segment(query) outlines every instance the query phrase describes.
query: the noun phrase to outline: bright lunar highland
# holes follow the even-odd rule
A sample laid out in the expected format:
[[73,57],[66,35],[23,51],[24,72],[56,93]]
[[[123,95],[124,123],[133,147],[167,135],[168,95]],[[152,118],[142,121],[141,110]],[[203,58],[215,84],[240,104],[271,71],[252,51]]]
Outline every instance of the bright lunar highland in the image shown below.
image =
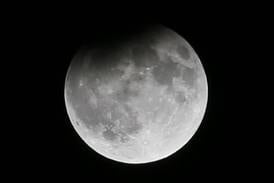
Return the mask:
[[208,89],[206,75],[200,60],[191,45],[178,34],[166,27],[156,27],[123,40],[102,44],[81,50],[75,55],[68,69],[65,82],[65,101],[68,114],[74,128],[84,142],[95,151],[105,157],[120,162],[133,164],[153,162],[170,156],[184,146],[191,138],[197,130],[201,123],[206,109],[208,94]]

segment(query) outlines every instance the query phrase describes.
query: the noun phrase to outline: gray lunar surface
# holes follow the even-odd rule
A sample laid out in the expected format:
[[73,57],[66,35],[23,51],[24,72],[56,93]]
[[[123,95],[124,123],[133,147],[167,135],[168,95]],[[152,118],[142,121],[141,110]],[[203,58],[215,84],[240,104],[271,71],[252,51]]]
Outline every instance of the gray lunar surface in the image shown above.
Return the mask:
[[74,128],[87,145],[100,154],[107,158],[124,163],[147,163],[162,159],[174,153],[184,146],[192,137],[201,123],[206,109],[208,94],[207,79],[201,62],[193,49],[188,42],[172,30],[163,27],[159,27],[139,35],[121,44],[82,50],[73,58],[67,73],[65,84],[65,101],[68,114]]

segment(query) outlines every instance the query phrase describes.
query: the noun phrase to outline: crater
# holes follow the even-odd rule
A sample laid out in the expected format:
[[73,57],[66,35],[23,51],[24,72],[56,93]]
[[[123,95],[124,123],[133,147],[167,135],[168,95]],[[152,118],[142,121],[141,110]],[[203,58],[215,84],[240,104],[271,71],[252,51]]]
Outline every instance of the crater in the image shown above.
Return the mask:
[[175,100],[178,104],[182,104],[186,102],[186,97],[184,93],[182,92],[176,92],[175,95]]
[[188,60],[190,58],[190,54],[189,50],[185,45],[182,44],[178,45],[178,46],[176,50],[177,52],[183,59]]

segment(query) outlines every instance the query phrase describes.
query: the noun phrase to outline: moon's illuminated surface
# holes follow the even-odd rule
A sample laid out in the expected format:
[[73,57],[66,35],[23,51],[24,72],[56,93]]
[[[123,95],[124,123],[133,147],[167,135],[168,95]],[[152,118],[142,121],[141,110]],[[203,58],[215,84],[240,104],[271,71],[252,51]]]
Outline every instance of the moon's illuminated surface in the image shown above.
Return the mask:
[[198,129],[204,115],[207,103],[208,91],[206,76],[202,65],[197,55],[191,46],[181,36],[169,29],[162,27],[157,28],[139,35],[125,43],[108,46],[82,50],[74,57],[68,70],[65,83],[65,99],[67,111],[74,128],[82,139],[95,151],[107,158],[126,163],[146,163],[162,159],[174,153],[185,145]]

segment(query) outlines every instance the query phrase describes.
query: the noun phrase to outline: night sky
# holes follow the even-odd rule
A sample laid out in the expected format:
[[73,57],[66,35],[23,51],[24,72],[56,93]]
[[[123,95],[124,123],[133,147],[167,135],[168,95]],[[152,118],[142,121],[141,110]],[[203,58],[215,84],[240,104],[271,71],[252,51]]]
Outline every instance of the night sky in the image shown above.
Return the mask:
[[[14,42],[17,52],[21,59],[14,59],[16,73],[21,73],[16,79],[16,89],[20,88],[19,114],[10,115],[19,119],[14,127],[16,134],[12,139],[13,143],[9,143],[12,149],[12,157],[7,166],[9,170],[19,172],[19,177],[26,177],[35,180],[53,180],[69,181],[74,178],[88,182],[106,181],[121,182],[154,182],[158,181],[173,182],[182,182],[190,178],[194,180],[233,180],[238,177],[244,178],[252,172],[257,160],[251,152],[255,152],[256,148],[251,148],[253,143],[257,144],[257,140],[248,136],[254,132],[245,127],[254,125],[256,118],[247,108],[251,107],[254,95],[247,90],[256,79],[251,74],[254,63],[251,59],[247,60],[245,54],[254,52],[244,45],[250,42],[251,32],[248,31],[254,21],[251,17],[242,14],[242,9],[233,7],[229,8],[221,7],[199,11],[194,8],[188,10],[178,9],[154,12],[138,10],[126,11],[122,8],[114,10],[96,10],[95,6],[91,10],[61,12],[57,9],[51,12],[39,13],[39,10],[20,19],[11,33],[16,38]],[[160,161],[148,164],[134,165],[119,163],[105,158],[94,151],[83,142],[73,128],[66,111],[64,97],[64,87],[66,73],[72,58],[79,49],[84,45],[94,46],[124,39],[129,31],[136,31],[152,24],[160,24],[173,30],[187,40],[197,53],[204,67],[208,82],[208,106],[203,120],[198,130],[190,141],[174,155]]]

